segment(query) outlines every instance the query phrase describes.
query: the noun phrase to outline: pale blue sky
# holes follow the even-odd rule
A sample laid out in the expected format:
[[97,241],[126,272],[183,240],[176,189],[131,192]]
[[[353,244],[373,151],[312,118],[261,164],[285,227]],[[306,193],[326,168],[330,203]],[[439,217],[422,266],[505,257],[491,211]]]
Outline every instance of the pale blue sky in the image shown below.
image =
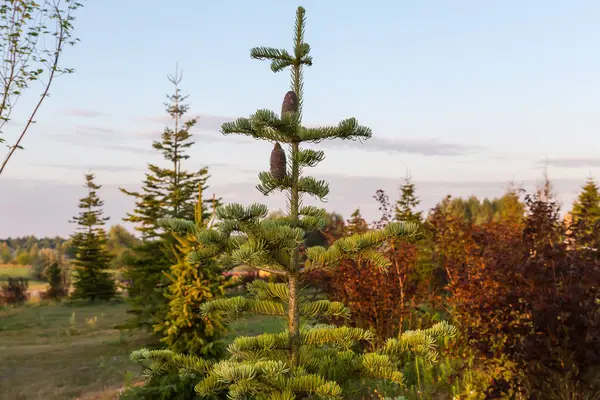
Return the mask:
[[67,234],[71,228],[67,222],[75,210],[84,172],[93,170],[101,183],[111,223],[118,223],[132,203],[117,191],[118,184],[132,189],[141,179],[147,162],[160,161],[151,149],[151,141],[158,136],[166,122],[163,103],[171,88],[165,74],[174,72],[176,61],[184,71],[183,90],[190,95],[191,115],[199,115],[197,146],[193,147],[190,168],[208,164],[212,172],[211,187],[228,201],[261,201],[276,206],[281,198],[266,199],[252,190],[258,171],[267,167],[270,144],[223,138],[218,132],[219,123],[266,107],[277,111],[288,88],[289,73],[272,74],[267,63],[249,59],[249,49],[259,45],[290,48],[296,6],[307,8],[307,41],[311,46],[315,64],[306,71],[304,116],[306,124],[331,124],[352,115],[373,129],[374,139],[364,145],[327,143],[327,158],[314,173],[332,180],[332,196],[326,207],[346,213],[357,206],[373,211],[374,182],[390,191],[392,198],[408,167],[411,171],[427,209],[446,194],[499,196],[510,179],[531,186],[540,176],[539,162],[548,159],[549,170],[562,200],[569,205],[577,188],[589,174],[600,176],[600,147],[598,141],[600,90],[600,2],[594,1],[351,1],[189,1],[90,0],[77,16],[76,31],[82,42],[65,53],[64,64],[76,68],[76,74],[58,79],[24,144],[26,151],[17,154],[0,180],[0,236],[26,234]]

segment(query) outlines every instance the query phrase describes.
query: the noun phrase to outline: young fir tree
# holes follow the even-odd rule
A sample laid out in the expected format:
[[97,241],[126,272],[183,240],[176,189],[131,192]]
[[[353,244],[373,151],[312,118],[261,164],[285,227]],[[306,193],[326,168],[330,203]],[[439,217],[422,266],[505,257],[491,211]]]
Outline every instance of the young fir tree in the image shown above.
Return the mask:
[[[196,171],[187,171],[182,163],[189,158],[187,151],[194,143],[190,131],[197,122],[196,117],[185,121],[184,116],[189,110],[189,105],[185,103],[187,96],[182,95],[180,88],[181,75],[178,70],[174,76],[168,76],[169,80],[174,86],[174,93],[167,96],[166,110],[173,122],[173,127],[166,127],[159,141],[153,141],[153,148],[160,151],[168,166],[163,167],[153,164],[149,165],[141,192],[134,192],[121,189],[122,192],[135,198],[136,207],[124,220],[135,224],[137,229],[142,235],[143,243],[134,248],[134,255],[127,260],[128,267],[124,275],[129,282],[129,299],[131,306],[130,313],[135,316],[124,328],[142,328],[150,331],[154,330],[155,325],[164,322],[167,313],[169,299],[165,296],[169,281],[165,274],[177,260],[173,255],[173,247],[177,244],[171,236],[164,233],[157,224],[158,219],[166,217],[194,219],[195,211],[194,206],[198,187],[207,188],[208,168],[203,168]],[[207,208],[203,206],[203,218],[210,216]]]
[[511,185],[502,197],[495,200],[496,206],[497,209],[493,219],[497,222],[510,222],[520,224],[524,223],[525,213],[525,203],[520,199],[519,194],[520,189],[518,189]]
[[397,201],[395,209],[395,221],[422,223],[422,212],[416,212],[415,208],[420,204],[420,200],[416,196],[415,186],[410,175],[408,173],[404,182],[400,188],[401,192],[401,198]]
[[93,174],[85,174],[85,187],[88,192],[87,196],[79,200],[79,208],[83,211],[70,222],[78,224],[78,231],[72,235],[73,244],[76,250],[73,262],[74,270],[74,291],[71,297],[92,300],[108,300],[115,296],[116,292],[115,282],[110,273],[106,271],[109,267],[110,257],[105,250],[106,235],[103,227],[109,218],[103,216],[103,202],[99,198],[97,192],[101,187],[95,183]]
[[[252,58],[271,61],[271,69],[276,72],[291,66],[292,74],[292,90],[286,94],[280,116],[270,110],[260,110],[248,118],[242,118],[222,126],[222,134],[243,134],[257,139],[275,142],[270,172],[260,172],[257,189],[265,195],[282,190],[288,194],[288,216],[267,220],[268,208],[256,203],[246,207],[239,204],[232,204],[218,208],[216,213],[219,223],[214,229],[198,231],[194,222],[177,219],[162,220],[162,224],[173,231],[194,236],[198,248],[187,256],[192,261],[206,260],[223,253],[222,262],[226,265],[245,263],[259,270],[267,271],[286,281],[281,283],[255,281],[248,286],[250,297],[222,298],[203,304],[202,313],[209,318],[214,315],[235,318],[247,313],[288,316],[288,329],[278,334],[264,334],[253,337],[239,337],[229,346],[230,358],[216,363],[194,356],[187,356],[167,351],[152,351],[143,349],[132,354],[132,358],[147,367],[146,374],[151,377],[175,365],[185,377],[194,376],[197,382],[195,389],[202,397],[227,392],[230,399],[292,399],[356,397],[354,393],[347,393],[358,378],[386,379],[401,385],[404,376],[398,369],[399,358],[411,350],[435,359],[435,338],[453,333],[453,329],[446,324],[439,324],[427,331],[405,332],[401,338],[389,339],[381,349],[366,353],[360,351],[360,344],[373,340],[373,333],[362,329],[310,323],[316,319],[331,317],[347,317],[350,311],[342,304],[325,300],[309,301],[301,291],[301,281],[308,272],[322,268],[335,268],[339,261],[346,258],[366,259],[381,268],[386,268],[390,262],[373,249],[388,239],[414,234],[416,226],[410,223],[390,223],[385,229],[341,238],[329,247],[307,247],[304,253],[305,262],[301,265],[299,250],[307,231],[323,228],[326,222],[324,210],[313,206],[301,206],[301,198],[305,193],[324,200],[329,191],[327,183],[301,174],[303,168],[313,167],[324,159],[324,151],[302,148],[300,143],[314,143],[329,139],[369,139],[372,131],[362,126],[353,118],[342,121],[336,127],[308,128],[301,125],[302,85],[302,67],[312,64],[309,45],[304,42],[305,11],[298,7],[293,51],[259,47],[251,51]],[[286,143],[289,154],[283,153],[279,143]]]
[[349,219],[345,228],[345,234],[351,234],[361,233],[368,232],[369,228],[368,224],[362,216],[360,209],[357,208],[351,215],[351,218]]
[[167,344],[169,349],[181,353],[198,355],[208,359],[216,359],[222,356],[224,349],[220,341],[225,331],[221,321],[217,318],[208,320],[201,315],[200,308],[203,303],[224,295],[224,279],[215,259],[206,259],[199,261],[190,260],[187,256],[196,250],[195,235],[207,229],[211,229],[211,223],[215,221],[203,218],[202,191],[200,187],[196,205],[195,226],[194,231],[183,235],[173,234],[178,243],[177,250],[177,263],[173,265],[167,275],[171,281],[166,297],[169,299],[168,310],[165,320],[154,327],[163,337],[162,341]]
[[598,186],[593,178],[588,178],[582,190],[574,204],[571,212],[573,220],[571,229],[573,232],[578,245],[594,248],[600,244],[600,191]]
[[57,300],[63,297],[67,294],[63,271],[58,260],[54,260],[48,267],[46,271],[49,287],[48,290],[44,293],[44,297],[50,299]]

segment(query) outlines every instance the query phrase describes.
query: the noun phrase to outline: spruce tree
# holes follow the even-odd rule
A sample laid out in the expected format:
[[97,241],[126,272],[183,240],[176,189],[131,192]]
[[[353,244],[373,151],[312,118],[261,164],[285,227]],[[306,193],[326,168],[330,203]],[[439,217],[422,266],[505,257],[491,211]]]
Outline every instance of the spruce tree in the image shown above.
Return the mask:
[[511,222],[521,224],[524,222],[525,212],[525,205],[519,197],[518,189],[514,187],[509,187],[508,189],[502,197],[494,201],[496,205],[496,212],[493,219],[497,222]]
[[74,271],[74,291],[71,297],[92,300],[98,299],[108,300],[115,296],[116,292],[115,283],[110,273],[106,271],[109,267],[110,257],[104,248],[106,241],[106,235],[103,227],[109,218],[103,216],[103,202],[98,196],[97,191],[102,187],[94,183],[94,174],[85,174],[85,187],[88,191],[87,196],[79,200],[79,207],[82,211],[70,221],[78,225],[77,231],[72,236],[73,244],[75,248],[75,257],[73,261]]
[[[178,260],[173,250],[177,243],[170,234],[166,234],[156,223],[161,218],[168,217],[194,219],[195,213],[194,205],[198,188],[207,189],[206,182],[209,177],[207,168],[202,168],[196,171],[189,171],[184,168],[184,161],[190,158],[187,152],[194,143],[190,131],[196,124],[196,118],[186,120],[185,116],[189,110],[189,105],[185,103],[187,97],[181,93],[180,85],[182,77],[178,69],[175,74],[167,77],[174,87],[174,93],[167,96],[166,110],[172,120],[172,127],[166,127],[161,136],[161,141],[153,141],[153,148],[159,151],[166,162],[166,166],[149,163],[141,191],[137,192],[121,189],[121,191],[135,199],[135,208],[124,220],[135,224],[135,229],[141,233],[143,241],[140,245],[134,247],[132,256],[124,260],[128,266],[123,276],[129,281],[129,300],[133,317],[123,328],[141,328],[153,332],[155,325],[165,321],[169,301],[165,294],[170,282],[165,273]],[[209,210],[203,206],[203,219],[210,216]]]
[[594,248],[600,244],[600,190],[594,179],[590,177],[587,180],[574,204],[571,212],[573,220],[573,226],[571,227],[578,245]]
[[422,211],[416,212],[415,208],[420,204],[420,200],[416,196],[415,192],[416,192],[415,186],[410,175],[408,173],[404,182],[400,187],[401,195],[400,199],[397,201],[395,209],[395,220],[397,221],[421,223],[422,219]]
[[[437,338],[453,334],[454,329],[443,322],[425,331],[404,332],[401,337],[388,340],[383,347],[372,352],[362,353],[360,344],[374,341],[373,333],[362,329],[314,323],[318,319],[349,316],[349,309],[342,304],[325,300],[310,301],[302,294],[301,281],[306,274],[319,269],[335,269],[341,259],[352,258],[364,259],[381,268],[387,268],[390,262],[374,249],[389,239],[415,234],[416,226],[411,223],[390,223],[383,230],[366,232],[339,239],[327,248],[316,246],[306,248],[303,255],[304,263],[300,263],[300,249],[306,232],[323,228],[326,223],[324,210],[313,206],[301,206],[301,197],[307,194],[323,200],[330,191],[326,182],[302,175],[302,169],[315,166],[324,159],[324,151],[300,148],[301,143],[315,143],[330,139],[367,139],[371,137],[371,130],[358,124],[356,119],[350,118],[333,127],[307,128],[301,125],[302,107],[303,67],[312,64],[309,45],[304,42],[305,10],[298,7],[293,52],[260,46],[251,50],[252,58],[271,61],[271,68],[275,73],[291,66],[292,84],[284,99],[281,115],[268,110],[259,110],[249,117],[223,124],[221,133],[246,135],[256,139],[274,142],[270,172],[260,172],[257,189],[266,196],[277,191],[287,192],[287,216],[267,220],[268,208],[260,204],[249,205],[231,204],[217,208],[216,216],[219,222],[214,229],[197,231],[194,222],[173,218],[160,221],[162,225],[175,232],[195,236],[196,250],[188,255],[189,260],[199,261],[222,255],[221,262],[225,265],[244,263],[258,270],[270,272],[285,281],[280,283],[253,282],[247,286],[251,297],[222,298],[203,304],[202,311],[206,317],[220,316],[230,319],[249,313],[287,316],[288,328],[280,333],[238,338],[229,346],[230,358],[216,363],[191,355],[187,356],[168,351],[152,351],[143,349],[132,354],[132,358],[147,367],[146,376],[153,377],[176,365],[184,377],[194,376],[197,382],[195,389],[203,398],[226,391],[230,399],[259,399],[358,398],[351,390],[359,379],[386,379],[399,384],[403,382],[403,375],[398,369],[401,357],[412,351],[432,360],[437,356],[435,343]],[[288,153],[283,152],[280,143],[287,145]]]
[[345,228],[345,233],[350,235],[358,233],[363,233],[368,231],[369,229],[368,223],[366,221],[362,216],[360,209],[357,208],[351,215],[351,218],[349,219]]
[[64,275],[62,269],[58,260],[53,260],[46,270],[46,274],[48,278],[49,287],[47,291],[44,293],[44,297],[50,299],[57,300],[63,297],[67,294],[67,289],[65,284]]

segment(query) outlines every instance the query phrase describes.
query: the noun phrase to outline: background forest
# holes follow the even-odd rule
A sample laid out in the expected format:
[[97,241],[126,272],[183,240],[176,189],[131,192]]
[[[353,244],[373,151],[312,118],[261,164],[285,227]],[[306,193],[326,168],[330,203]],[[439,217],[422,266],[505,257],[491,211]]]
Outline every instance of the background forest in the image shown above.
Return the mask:
[[260,155],[269,169],[259,174],[256,189],[266,196],[283,192],[287,201],[277,211],[260,204],[227,203],[211,190],[209,168],[191,169],[196,119],[191,117],[179,70],[167,78],[172,86],[165,109],[170,121],[161,136],[147,145],[163,158],[161,162],[147,164],[140,191],[121,189],[136,205],[123,219],[136,227],[133,233],[103,216],[102,186],[93,173],[84,174],[80,199],[73,199],[73,234],[68,238],[9,238],[0,240],[0,377],[0,394],[8,399],[120,398],[125,399],[273,399],[600,399],[600,189],[593,177],[586,178],[576,202],[562,211],[546,173],[541,186],[532,194],[515,187],[496,199],[444,197],[432,210],[420,209],[419,190],[409,175],[398,177],[398,193],[373,192],[381,216],[367,222],[358,208],[349,216],[303,203],[303,198],[327,199],[329,183],[304,174],[326,158],[318,143],[331,140],[369,140],[374,133],[352,116],[326,128],[303,125],[304,69],[313,65],[310,46],[305,41],[306,10],[297,8],[291,50],[255,46],[249,53],[253,59],[269,62],[273,73],[290,72],[290,88],[282,90],[282,110],[259,109],[249,116],[222,124],[222,135],[240,135],[273,143],[272,153]]

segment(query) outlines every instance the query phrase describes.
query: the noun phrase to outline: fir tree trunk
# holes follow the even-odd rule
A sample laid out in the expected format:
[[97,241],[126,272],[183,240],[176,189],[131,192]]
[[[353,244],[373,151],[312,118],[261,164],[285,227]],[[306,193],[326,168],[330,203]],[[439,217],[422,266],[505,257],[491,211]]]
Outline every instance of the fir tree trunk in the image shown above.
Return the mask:
[[301,341],[299,327],[300,329],[300,319],[298,299],[299,297],[299,281],[297,275],[291,275],[289,279],[289,286],[290,294],[288,316],[289,325],[290,357],[290,363],[293,368],[297,368],[300,363],[300,353]]
[[[298,290],[299,285],[297,273],[299,258],[299,250],[297,246],[293,251],[291,263],[291,273],[289,277],[289,287],[290,291],[289,300],[289,318],[288,323],[290,347],[290,361],[292,368],[298,367],[300,360],[300,348],[301,344],[300,333],[300,318],[298,298],[299,297]],[[290,201],[290,216],[294,224],[298,222],[299,200],[299,190],[298,186],[299,172],[299,166],[297,160],[297,155],[299,151],[299,143],[292,143],[292,183]]]
[[[289,278],[289,287],[290,291],[289,306],[289,318],[288,323],[290,347],[290,362],[293,369],[297,368],[300,364],[300,349],[301,345],[300,330],[300,319],[299,296],[298,290],[299,286],[299,279],[297,275],[299,260],[299,246],[293,251],[291,263],[291,274]],[[299,217],[299,187],[298,183],[300,170],[298,162],[299,142],[291,142],[291,148],[292,166],[291,175],[290,216],[292,220],[292,224],[297,224]],[[302,110],[302,63],[297,59],[292,68],[292,82],[293,90],[296,95],[296,110],[301,116]],[[303,24],[297,22],[295,36],[295,47],[300,48],[303,43]],[[298,22],[302,19],[298,13]]]

